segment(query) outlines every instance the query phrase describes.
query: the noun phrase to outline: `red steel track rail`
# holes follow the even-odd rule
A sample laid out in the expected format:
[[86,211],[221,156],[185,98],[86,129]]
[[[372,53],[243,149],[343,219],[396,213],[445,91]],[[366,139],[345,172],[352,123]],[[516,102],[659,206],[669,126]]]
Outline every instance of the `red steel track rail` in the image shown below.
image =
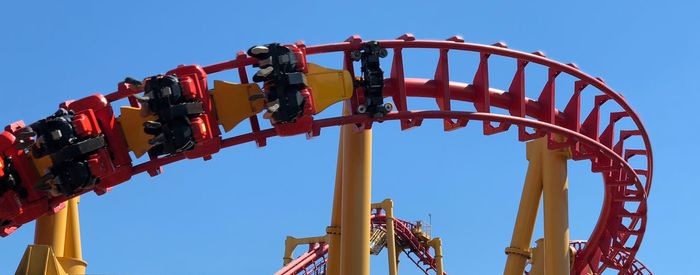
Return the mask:
[[309,251],[301,255],[274,274],[277,275],[297,275],[301,274],[306,275],[319,275],[326,274],[327,255],[329,247],[330,246],[326,243],[309,244]]
[[[649,275],[653,274],[642,262],[637,259],[634,259],[634,260],[627,272],[627,274],[634,275]],[[586,241],[579,240],[575,240],[570,242],[571,246],[572,247],[577,251],[582,251],[586,244]]]
[[[417,40],[408,33],[395,40],[380,40],[379,45],[393,51],[390,77],[385,79],[384,95],[392,98],[397,110],[382,118],[371,118],[365,115],[354,115],[315,120],[310,135],[318,136],[323,128],[353,123],[362,127],[371,127],[374,122],[400,120],[402,130],[419,126],[424,119],[443,119],[446,132],[466,126],[469,121],[482,121],[483,134],[490,135],[506,131],[512,126],[517,126],[518,140],[523,142],[543,137],[547,138],[549,149],[569,148],[574,160],[590,160],[592,172],[601,173],[604,184],[604,199],[599,219],[585,246],[577,255],[571,274],[582,274],[589,270],[597,274],[608,268],[616,269],[622,274],[636,274],[635,256],[642,242],[647,222],[647,197],[651,186],[653,170],[653,157],[649,137],[639,117],[622,96],[607,86],[603,80],[584,73],[575,64],[564,64],[547,58],[542,52],[528,53],[508,49],[505,44],[482,45],[466,43],[459,37],[452,37],[444,41],[428,40]],[[422,49],[436,51],[438,61],[433,79],[407,78],[404,74],[403,49]],[[480,57],[472,83],[450,82],[449,51],[472,52]],[[514,76],[507,90],[492,89],[489,83],[489,59],[494,56],[514,60]],[[354,69],[350,56],[351,51],[360,49],[362,41],[357,35],[341,43],[305,47],[307,55],[334,53],[344,53],[344,67],[352,73]],[[223,148],[254,141],[259,146],[265,146],[266,139],[277,135],[273,129],[261,130],[257,115],[250,118],[252,132],[224,139],[221,144]],[[548,69],[547,81],[536,100],[525,97],[525,84],[527,68],[533,64]],[[257,61],[240,52],[236,59],[204,67],[208,74],[234,69],[238,71],[241,83],[249,83],[245,68]],[[155,176],[160,167],[185,158],[181,153],[144,162],[133,167],[132,174],[147,172]],[[407,97],[435,98],[437,110],[419,111],[409,109]],[[554,85],[562,74],[575,79],[574,86],[565,90]],[[474,110],[452,110],[451,101],[473,102]],[[564,91],[570,96],[563,110],[558,109],[555,94]],[[133,96],[128,92],[116,92],[105,96],[111,102]],[[593,101],[593,108],[582,116],[581,100]],[[629,128],[618,130],[615,124],[625,118],[631,121]],[[631,136],[641,138],[640,148],[629,148]],[[646,158],[644,163],[633,167],[630,157]],[[51,205],[61,204],[67,197],[58,197],[51,200]],[[504,110],[508,115],[492,113],[492,107]],[[603,104],[616,110],[601,114]],[[608,123],[601,125],[601,115],[609,117]],[[565,138],[564,142],[557,141],[555,134]]]

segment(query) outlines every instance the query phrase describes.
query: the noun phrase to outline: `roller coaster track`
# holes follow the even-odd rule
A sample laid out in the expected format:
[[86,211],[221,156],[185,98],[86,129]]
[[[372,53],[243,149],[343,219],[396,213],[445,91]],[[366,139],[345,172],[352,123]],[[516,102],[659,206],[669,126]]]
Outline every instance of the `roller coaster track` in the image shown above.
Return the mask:
[[[328,249],[328,244],[324,243],[315,243],[309,245],[309,250],[301,255],[274,274],[277,275],[305,275],[326,274],[326,269]],[[653,273],[640,261],[635,258],[627,274],[636,275],[650,275]],[[581,251],[587,243],[584,241],[577,240],[570,242],[571,246],[576,251]],[[409,257],[426,275],[430,269],[435,269],[434,264],[430,265],[428,269],[423,268],[418,262],[409,256]],[[375,218],[378,217],[373,215],[372,224],[381,226],[386,221],[380,221]],[[406,239],[415,238],[415,236],[407,235],[409,236],[397,236],[397,238]],[[404,251],[408,256],[413,250],[411,247]],[[425,250],[430,255],[427,247],[423,246],[416,251]],[[400,221],[404,224],[412,225],[410,222]],[[405,243],[405,242],[405,241],[399,243]]]
[[[314,120],[308,136],[319,136],[324,128],[354,123],[360,128],[371,128],[374,122],[398,120],[402,130],[420,126],[425,119],[444,120],[444,130],[449,131],[464,127],[471,121],[481,121],[484,135],[491,135],[507,131],[512,126],[517,126],[518,140],[524,142],[539,138],[546,138],[550,149],[569,148],[574,160],[590,160],[592,172],[601,173],[604,184],[604,197],[599,218],[586,244],[577,255],[571,274],[583,274],[589,271],[598,274],[606,269],[616,269],[622,274],[633,274],[637,267],[634,260],[644,237],[647,220],[647,199],[653,176],[653,157],[649,137],[639,117],[622,96],[613,90],[600,78],[593,77],[583,72],[575,64],[565,64],[550,59],[540,52],[528,53],[512,50],[502,43],[487,45],[467,43],[459,37],[452,37],[444,41],[430,40],[418,40],[409,33],[394,40],[379,40],[379,46],[392,50],[391,73],[384,81],[384,96],[393,99],[396,110],[382,117],[374,118],[362,113]],[[438,59],[433,79],[408,78],[404,73],[404,54],[405,49],[421,49],[434,51]],[[257,115],[249,117],[252,129],[249,133],[223,138],[219,135],[214,138],[220,141],[211,152],[216,153],[220,149],[250,142],[264,147],[267,139],[278,135],[274,128],[261,129]],[[478,55],[479,59],[472,83],[450,82],[449,52],[466,52]],[[344,69],[355,75],[350,53],[361,48],[363,43],[361,37],[353,36],[344,42],[317,46],[305,46],[302,42],[295,45],[304,48],[306,55],[342,53],[344,57]],[[491,73],[489,62],[494,57],[511,59],[514,66],[513,78],[507,90],[498,90],[488,85]],[[229,70],[237,70],[242,84],[249,82],[245,68],[259,62],[241,52],[234,60],[201,67],[207,75]],[[185,151],[151,159],[128,167],[128,174],[134,175],[146,172],[153,176],[158,174],[162,166],[188,158]],[[24,208],[43,213],[56,212],[66,200],[91,190],[82,190],[74,194],[39,198],[33,201],[24,201]],[[525,86],[527,72],[533,65],[546,68],[548,72],[545,83],[537,99],[526,98]],[[407,97],[433,98],[437,104],[437,109],[421,111],[409,109]],[[138,91],[121,88],[103,98],[109,103],[128,98],[132,106],[137,104],[134,96]],[[5,236],[21,225],[35,219],[39,215],[25,215],[4,223],[0,229]],[[575,80],[573,87],[562,89],[554,85],[563,74]],[[454,101],[472,102],[475,109],[454,110],[450,104]],[[563,109],[557,109],[556,93],[563,92],[570,98]],[[584,99],[594,104],[590,111],[582,110],[581,103]],[[631,137],[641,138],[641,146],[629,147]],[[615,125],[624,119],[629,121],[627,128],[617,129]],[[644,161],[629,162],[632,157],[644,158]],[[601,125],[601,116],[610,118],[606,124]],[[501,109],[504,114],[494,113],[492,108]],[[615,111],[603,112],[603,105]],[[107,190],[94,190],[100,194]]]
[[[628,270],[626,274],[637,275],[649,275],[653,274],[642,262],[637,259],[634,259]],[[570,243],[572,248],[573,248],[577,251],[582,251],[586,244],[586,241],[577,240],[575,241],[571,241]]]
[[295,275],[299,274],[310,275],[321,275],[326,274],[327,261],[327,257],[329,246],[327,243],[317,243],[309,245],[309,251],[301,255],[277,272],[274,275]]
[[[416,225],[410,222],[396,218],[394,220],[397,244],[403,249],[404,254],[421,270],[427,275],[431,269],[435,274],[436,266],[436,262],[430,251],[430,247],[423,242],[413,233],[413,229]],[[302,274],[306,275],[317,274],[325,274],[328,249],[328,244],[324,243],[315,243],[309,245],[309,251],[304,253],[275,273],[275,275],[293,275]],[[386,216],[374,213],[371,217],[371,223],[373,227],[378,227],[385,228],[386,224]]]

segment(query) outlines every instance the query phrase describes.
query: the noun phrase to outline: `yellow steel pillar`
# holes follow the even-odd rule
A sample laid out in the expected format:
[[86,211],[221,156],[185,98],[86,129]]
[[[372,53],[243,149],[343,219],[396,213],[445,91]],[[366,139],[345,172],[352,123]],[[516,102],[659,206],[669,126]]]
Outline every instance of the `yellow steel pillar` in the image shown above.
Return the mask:
[[436,269],[436,274],[439,275],[443,275],[444,273],[443,259],[442,250],[442,243],[440,238],[433,238],[429,243],[429,245],[433,247],[435,253]]
[[544,253],[545,263],[545,274],[570,274],[570,256],[569,233],[568,210],[568,193],[567,170],[567,161],[569,157],[567,150],[552,150],[543,150],[543,189],[544,229],[545,249]]
[[393,201],[390,199],[386,199],[383,203],[386,214],[387,244],[388,253],[389,275],[398,275],[397,262],[397,258],[395,236],[394,218],[393,211]]
[[371,155],[372,133],[370,129],[357,132],[351,129],[346,129],[343,139],[342,187],[341,226],[341,275],[368,275],[370,262],[369,256],[371,196]]
[[396,237],[394,220],[393,207],[393,201],[390,199],[386,199],[379,203],[371,204],[371,209],[382,209],[385,211],[386,227],[386,245],[388,252],[389,275],[397,275],[398,273],[397,264],[398,266],[398,259],[396,241],[395,239]]
[[[332,210],[330,226],[327,227],[326,231],[328,238],[329,250],[326,271],[328,275],[340,275],[341,243],[340,231],[341,224],[342,192],[343,159],[343,153],[344,137],[348,129],[352,129],[352,125],[345,125],[341,127],[339,141],[337,161],[335,183],[334,189]],[[348,104],[346,101],[343,106],[343,115],[346,115],[350,113]]]
[[[541,238],[536,241],[536,246],[532,250],[531,268],[529,274],[530,275],[545,275],[544,270],[545,258],[544,254],[546,249],[545,239]],[[574,262],[575,258],[575,249],[569,245],[569,265],[572,266]],[[592,275],[589,271],[583,274]]]
[[[47,215],[38,219],[36,224],[34,245],[28,247],[16,273],[21,274],[33,274],[38,270],[44,270],[50,274],[84,274],[86,269],[87,264],[82,258],[79,217],[78,209],[79,197],[75,197],[67,202],[66,208],[53,215]],[[39,267],[36,263],[46,263],[45,267]],[[52,267],[53,263],[59,263],[60,266]],[[56,270],[56,272],[49,272],[49,270]]]
[[525,269],[527,262],[531,255],[530,249],[538,210],[542,191],[542,150],[545,145],[543,139],[539,139],[526,144],[526,155],[529,162],[528,168],[513,232],[510,247],[506,248],[507,260],[504,272],[505,275],[522,275]]
[[57,257],[63,256],[64,249],[68,214],[68,204],[66,208],[52,215],[45,215],[37,219],[36,223],[34,243],[36,245],[45,245],[50,246]]
[[543,202],[545,241],[548,247],[544,251],[545,274],[568,274],[570,266],[569,261],[570,257],[569,246],[568,211],[567,161],[569,157],[569,150],[548,150],[547,145],[547,138],[542,138],[528,143],[526,147],[529,164],[516,221],[514,228],[510,247],[506,248],[507,260],[504,274],[508,275],[523,274],[527,261],[531,256],[530,245],[532,241],[534,226],[540,201],[540,197],[544,197]]
[[332,210],[330,226],[327,227],[326,231],[328,238],[329,250],[326,270],[328,275],[340,275],[341,243],[341,234],[340,236],[341,220],[342,192],[342,160],[343,156],[342,151],[343,138],[346,126],[341,127],[340,142],[339,146],[335,184],[334,190]]
[[52,250],[50,246],[46,245],[29,245],[26,250],[15,273],[17,275],[32,275],[36,274],[53,275],[65,275],[66,273],[61,266]]
[[540,238],[541,239],[536,240],[536,247],[532,249],[533,253],[532,254],[531,267],[529,275],[544,275],[544,256],[545,246],[544,239]]

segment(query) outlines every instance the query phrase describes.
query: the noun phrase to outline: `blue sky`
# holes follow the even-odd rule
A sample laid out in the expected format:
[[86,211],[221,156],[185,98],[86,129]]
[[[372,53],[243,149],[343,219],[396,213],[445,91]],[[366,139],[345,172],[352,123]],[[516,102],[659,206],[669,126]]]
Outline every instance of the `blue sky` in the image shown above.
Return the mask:
[[[209,64],[233,58],[236,52],[260,43],[305,41],[309,45],[338,42],[356,33],[367,39],[392,39],[407,31],[426,39],[443,39],[459,33],[469,42],[489,44],[503,40],[512,48],[525,51],[545,50],[549,57],[565,62],[573,61],[591,75],[603,77],[610,86],[623,94],[641,116],[651,137],[656,160],[654,185],[649,201],[649,224],[639,256],[657,274],[690,274],[695,259],[694,242],[699,226],[696,194],[700,193],[695,172],[700,147],[694,137],[699,133],[694,117],[700,96],[697,86],[700,39],[698,33],[697,4],[667,4],[605,1],[568,4],[540,1],[510,3],[505,1],[393,2],[270,1],[266,2],[202,1],[197,2],[149,1],[46,3],[13,1],[0,8],[0,124],[5,125],[16,120],[33,121],[52,113],[60,101],[114,91],[117,82],[128,76],[141,78],[167,71],[179,64]],[[167,166],[163,175],[153,178],[141,174],[101,198],[91,193],[83,197],[81,211],[84,256],[91,274],[271,274],[281,266],[284,239],[288,234],[299,237],[321,235],[329,221],[338,134],[338,129],[330,129],[309,142],[303,137],[273,138],[265,149],[246,144],[222,151],[211,161],[194,160]],[[484,138],[477,123],[458,131],[443,134],[439,120],[402,133],[397,123],[387,122],[374,130],[373,202],[389,197],[395,200],[395,214],[407,220],[424,219],[431,213],[434,235],[443,238],[446,270],[452,274],[498,274],[502,271],[527,164],[515,131]],[[596,221],[602,198],[601,177],[590,173],[588,162],[570,163],[571,238],[587,239]],[[0,242],[0,274],[13,273],[26,245],[32,242],[33,230],[31,223]],[[431,77],[438,56],[434,52],[406,51],[407,76]],[[452,74],[457,81],[470,81],[477,63],[455,64]],[[372,257],[372,274],[386,273],[386,256]],[[341,67],[338,55],[310,59],[329,67]],[[402,274],[420,274],[406,258],[399,267]],[[287,167],[270,171],[268,163],[292,158]],[[234,73],[223,73],[211,78],[235,81]],[[408,101],[411,106],[433,108],[429,102]],[[325,111],[328,115],[340,112],[337,107]],[[537,226],[536,238],[542,236],[541,224]],[[513,73],[504,71],[502,78],[509,79]]]

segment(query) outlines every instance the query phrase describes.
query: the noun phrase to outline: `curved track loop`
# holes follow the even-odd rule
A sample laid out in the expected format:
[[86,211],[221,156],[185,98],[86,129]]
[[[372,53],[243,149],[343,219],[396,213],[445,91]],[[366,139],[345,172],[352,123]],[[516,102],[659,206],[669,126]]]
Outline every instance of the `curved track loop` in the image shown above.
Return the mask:
[[[490,46],[466,43],[459,37],[453,37],[445,41],[417,40],[409,33],[394,40],[378,41],[382,47],[394,49],[390,77],[385,80],[385,96],[391,97],[398,110],[381,119],[373,119],[358,115],[315,120],[312,136],[319,135],[322,128],[353,123],[368,127],[374,122],[384,120],[400,120],[402,129],[419,126],[424,119],[443,119],[447,131],[466,126],[470,120],[483,120],[483,133],[488,135],[504,132],[513,125],[517,126],[519,141],[527,141],[545,136],[551,149],[570,148],[574,160],[590,159],[593,171],[603,176],[605,195],[599,219],[585,247],[577,254],[572,274],[581,274],[589,270],[598,273],[607,268],[618,269],[622,275],[632,268],[635,256],[643,239],[647,220],[647,198],[653,174],[653,159],[649,137],[640,119],[623,97],[605,84],[602,79],[589,76],[573,64],[564,64],[547,58],[540,52],[526,53],[508,49],[502,42]],[[405,78],[402,49],[433,49],[439,59],[434,79],[421,79]],[[451,82],[449,76],[448,51],[464,51],[479,55],[479,62],[472,84]],[[506,91],[491,89],[489,83],[489,60],[493,55],[512,59],[514,66],[513,80]],[[361,48],[362,40],[354,36],[342,43],[306,47],[307,55],[343,52],[345,68],[353,72],[350,52]],[[274,129],[260,130],[259,119],[255,116],[250,119],[252,132],[223,140],[222,148],[253,141],[264,147],[267,138],[276,136]],[[548,76],[537,100],[525,97],[526,70],[530,63],[547,67]],[[257,61],[239,52],[237,59],[205,67],[205,71],[210,74],[237,68],[242,83],[249,82],[245,68]],[[185,158],[181,154],[144,162],[134,167],[133,173],[153,172],[163,165]],[[410,111],[406,97],[433,97],[439,107],[434,111]],[[475,110],[452,111],[451,101],[472,101]],[[565,75],[575,79],[574,87],[556,89],[556,78]],[[557,109],[555,93],[565,92],[571,96],[563,110]],[[581,115],[581,100],[593,101],[593,107],[585,116]],[[624,142],[632,137],[641,137],[641,148],[628,148],[629,142]],[[131,94],[117,92],[106,96],[111,101],[127,98]],[[617,130],[615,124],[623,118],[631,120],[627,129]],[[633,167],[628,160],[635,156],[647,159],[642,165]],[[491,113],[491,107],[504,109],[509,115]],[[600,115],[610,119],[601,132]],[[601,114],[603,104],[617,110]],[[557,142],[555,134],[565,138],[565,142]]]
[[[653,274],[642,262],[635,258],[629,268],[626,272],[625,274],[636,275],[651,275]],[[586,245],[586,241],[578,240],[574,241],[571,241],[571,247],[573,247],[576,251],[580,251],[583,250]]]
[[[431,269],[434,274],[436,267],[436,262],[434,258],[430,253],[430,248],[422,243],[419,238],[412,232],[416,224],[396,218],[394,218],[397,245],[403,248],[403,251],[410,260],[427,275]],[[280,270],[274,275],[325,274],[328,248],[328,244],[324,243],[318,243],[309,245],[309,251],[301,255]],[[373,227],[380,227],[385,228],[386,224],[386,215],[373,213],[371,222]]]

